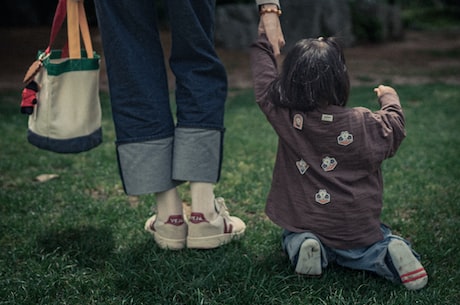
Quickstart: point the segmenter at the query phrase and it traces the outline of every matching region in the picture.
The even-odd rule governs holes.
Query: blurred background
[[[460,0],[280,0],[283,12],[281,20],[286,42],[285,52],[298,40],[306,37],[335,36],[340,38],[347,50],[348,64],[351,65],[352,78],[354,82],[375,82],[391,78],[393,82],[404,78],[398,77],[406,72],[405,80],[419,76],[427,72],[414,71],[414,67],[422,65],[431,70],[439,68],[435,62],[444,59],[444,66],[435,75],[448,77],[450,82],[460,82],[458,73],[452,72],[460,70]],[[22,0],[20,1],[4,1],[0,15],[0,36],[2,40],[0,47],[0,59],[2,66],[0,73],[0,89],[16,89],[21,87],[23,75],[39,50],[47,47],[50,28],[58,0]],[[258,14],[254,0],[217,0],[215,41],[219,53],[229,73],[230,85],[234,87],[250,87],[247,50],[256,37],[257,32]],[[93,43],[97,51],[103,55],[96,19],[93,0],[86,0],[85,5],[92,33]],[[158,12],[158,19],[165,44],[165,56],[168,56],[169,39],[167,15],[164,8],[164,1],[156,1]],[[400,68],[381,72],[383,67],[370,63],[371,57],[384,62],[386,66],[397,66]],[[105,89],[107,85],[103,69],[101,75],[101,88]],[[433,61],[432,65],[425,64]]]
[[[348,23],[347,28],[353,36],[353,42],[369,41],[376,42],[391,38],[401,38],[400,27],[418,29],[425,27],[429,24],[446,25],[460,21],[460,1],[456,0],[307,0],[287,1],[281,0],[282,7],[285,12],[283,19],[288,28],[285,32],[289,32],[289,25],[294,26],[306,21],[314,21],[309,26],[322,29],[323,35],[337,34],[329,32],[337,29],[333,28],[341,23]],[[5,1],[0,12],[0,26],[15,27],[49,26],[52,21],[57,0],[23,0],[19,1]],[[254,0],[217,0],[217,10],[218,24],[221,18],[237,19],[232,21],[242,23],[255,12]],[[85,4],[89,21],[92,26],[97,26],[97,21],[95,16],[93,0],[86,0]],[[163,1],[157,1],[158,15],[161,24],[167,28],[167,19],[164,7]],[[304,28],[307,32],[312,29]]]

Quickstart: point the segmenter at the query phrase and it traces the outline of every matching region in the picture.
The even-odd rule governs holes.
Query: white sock
[[[157,219],[160,221],[167,221],[170,215],[183,215],[182,201],[180,197],[176,188],[171,189],[163,192],[155,193],[157,205]]]
[[[191,190],[192,206],[192,213],[203,213],[206,219],[210,221],[216,218],[217,214],[214,201],[215,198],[213,188],[214,190],[214,186],[212,183],[198,182],[191,182],[190,185]]]

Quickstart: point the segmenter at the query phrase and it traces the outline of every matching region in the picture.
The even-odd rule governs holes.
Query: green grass
[[[318,280],[295,275],[280,247],[280,230],[264,216],[264,201],[269,188],[276,147],[276,137],[253,101],[253,91],[232,91],[227,106],[224,160],[221,182],[216,186],[216,194],[225,198],[232,213],[244,219],[248,226],[244,239],[214,250],[206,251],[185,250],[176,252],[160,250],[143,230],[143,223],[150,214],[154,204],[152,195],[140,197],[138,204],[123,194],[116,165],[113,128],[107,96],[103,95],[104,125],[104,144],[90,152],[74,155],[61,155],[37,149],[26,142],[26,117],[19,113],[19,93],[0,93],[0,304],[325,304],[329,305],[340,304],[458,304],[460,269],[458,230],[460,226],[460,163],[458,158],[459,146],[460,91],[457,86],[441,85],[397,86],[405,109],[407,124],[407,137],[396,156],[384,163],[385,191],[385,206],[382,219],[397,233],[411,240],[430,276],[429,285],[421,291],[413,292],[368,273],[330,266]],[[354,88],[352,95],[352,106],[361,105],[377,109],[372,87]],[[59,178],[42,183],[34,181],[35,177],[43,173],[58,174]],[[185,199],[189,201],[187,184],[180,189]]]
[[[402,19],[405,26],[413,29],[424,30],[458,28],[460,25],[459,21],[460,11],[460,6],[448,5],[440,7],[435,7],[428,5],[410,5],[402,9]]]

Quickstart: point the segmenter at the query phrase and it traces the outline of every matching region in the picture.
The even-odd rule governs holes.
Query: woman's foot
[[[154,215],[148,219],[145,224],[145,230],[153,235],[155,241],[160,248],[172,250],[179,250],[184,248],[186,243],[186,238],[188,229],[187,224],[184,220],[183,215],[173,215],[169,216],[168,220],[164,222],[157,219],[157,215]]]
[[[196,211],[191,213],[187,241],[187,248],[206,249],[216,248],[242,236],[244,233],[246,226],[242,220],[238,217],[230,216],[223,198],[217,198],[214,200],[217,213],[217,217],[211,220],[207,220],[204,214]]]

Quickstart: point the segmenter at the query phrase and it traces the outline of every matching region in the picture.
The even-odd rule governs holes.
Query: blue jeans
[[[224,108],[227,92],[227,80],[225,70],[213,47],[215,0],[164,0],[170,23],[171,35],[171,53],[169,64],[175,76],[176,122],[171,112],[165,60],[157,23],[156,1],[150,0],[95,0],[95,4],[99,27],[101,33],[109,83],[111,102],[117,140],[117,152],[120,170],[125,190],[129,194],[138,194],[164,191],[183,181],[215,182],[219,179],[222,151]]]
[[[410,248],[410,243],[406,240],[398,236],[392,234],[390,229],[386,226],[382,224],[381,229],[384,236],[383,240],[367,247],[347,250],[330,248],[322,244],[318,237],[314,234],[310,232],[296,233],[285,230],[282,237],[282,245],[284,250],[290,258],[291,263],[295,266],[297,263],[300,247],[305,240],[311,238],[317,240],[321,248],[321,262],[322,268],[326,268],[328,264],[334,262],[341,266],[353,269],[369,271],[385,278],[393,282],[400,283],[400,278],[392,263],[387,250],[389,242],[393,239],[399,239],[405,242]],[[413,254],[419,259],[420,256],[412,249]]]

